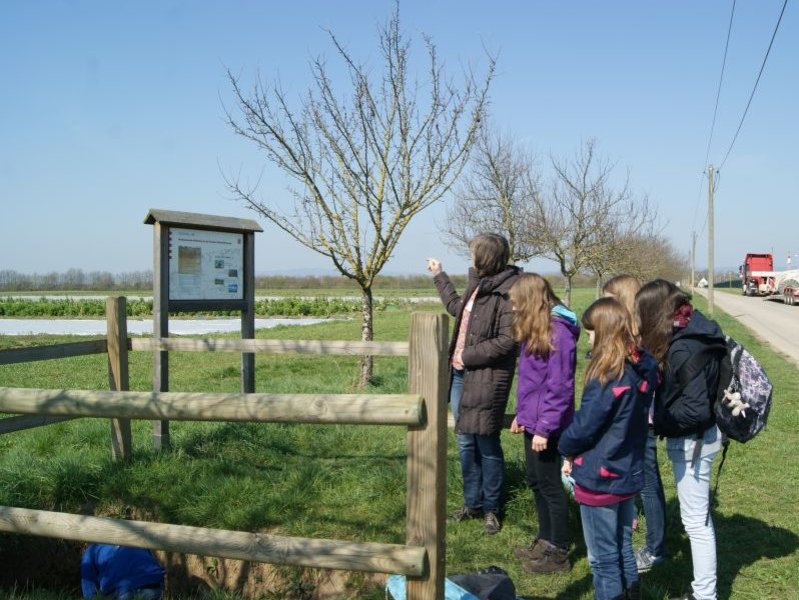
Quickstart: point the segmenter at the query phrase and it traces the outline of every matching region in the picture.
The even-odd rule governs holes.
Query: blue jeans
[[[717,427],[713,426],[704,433],[701,441],[702,445],[694,461],[696,440],[694,436],[667,439],[667,453],[673,466],[682,522],[690,541],[693,570],[692,592],[696,600],[716,600],[717,569],[715,531],[709,512],[710,508],[710,479],[713,460],[721,447],[721,436]]]
[[[457,440],[463,480],[463,489],[464,505],[470,508],[481,508],[485,512],[500,513],[501,499],[504,483],[504,457],[499,432],[491,435],[467,434],[457,434]]]
[[[640,493],[646,522],[646,548],[650,555],[663,558],[666,554],[665,549],[665,497],[657,459],[657,438],[650,427],[648,436],[644,459],[644,486]]]
[[[634,497],[622,502],[606,506],[596,506],[580,505],[581,518],[584,536],[587,548],[589,565],[593,574],[594,594],[595,600],[612,600],[622,596],[624,589],[628,588],[639,579],[632,544],[632,522],[635,512]]]
[[[457,423],[459,412],[459,404],[463,393],[464,377],[464,370],[457,370],[453,368],[452,371],[450,391],[450,405],[452,414],[455,421]]]
[[[462,473],[464,506],[489,512],[499,513],[504,482],[504,455],[500,441],[500,433],[489,435],[467,434],[457,434],[457,443]],[[464,371],[452,368],[450,391],[450,406],[456,425],[459,417],[459,405],[463,393],[464,379]]]

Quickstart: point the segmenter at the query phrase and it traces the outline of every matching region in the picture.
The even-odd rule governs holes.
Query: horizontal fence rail
[[[192,421],[235,421],[397,425],[418,426],[424,423],[424,402],[419,394],[304,394],[152,392],[36,389],[0,387],[0,412],[56,416],[183,420]]]
[[[73,357],[107,352],[107,339],[102,339],[69,343],[63,343],[38,347],[15,348],[0,350],[0,365],[12,364]]]
[[[297,565],[306,567],[402,574],[419,577],[425,572],[426,552],[424,547],[379,543],[357,543],[344,541],[293,537],[137,521],[132,521],[19,508],[0,506],[0,530],[4,532],[62,538],[86,542],[115,544],[250,561]]]
[[[409,342],[339,341],[309,340],[238,339],[192,338],[130,338],[129,343],[130,349],[136,351],[193,351],[289,354],[317,354],[363,356],[407,356],[409,351]]]

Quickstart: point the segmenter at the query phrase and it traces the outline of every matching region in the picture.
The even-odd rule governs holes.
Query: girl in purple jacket
[[[643,349],[639,349],[634,335],[629,311],[613,298],[601,298],[593,303],[582,316],[582,325],[587,331],[592,348],[591,359],[587,367],[581,405],[571,424],[559,438],[559,452],[564,455],[563,473],[573,477],[575,499],[579,504],[589,563],[592,573],[596,600],[640,599],[640,583],[632,546],[632,521],[635,509],[634,498],[644,485],[644,455],[648,432],[648,416],[653,390],[658,386],[658,367],[655,359]]]
[[[509,292],[514,313],[513,334],[521,344],[518,368],[516,415],[510,427],[512,433],[523,433],[526,465],[526,483],[532,489],[538,514],[538,532],[530,545],[515,549],[514,556],[522,560],[522,570],[535,573],[548,573],[569,570],[568,551],[570,540],[568,529],[568,502],[561,480],[561,460],[557,449],[560,433],[570,424],[574,411],[574,381],[576,362],[576,344],[580,332],[575,314],[562,305],[545,278],[530,272],[521,275]]]

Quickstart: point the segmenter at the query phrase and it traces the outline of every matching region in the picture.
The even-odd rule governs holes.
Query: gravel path
[[[748,327],[761,339],[766,342],[774,349],[782,353],[799,365],[799,306],[786,306],[774,296],[772,300],[760,297],[746,297],[739,293],[720,292],[717,288],[714,292],[714,301],[716,308],[722,310]],[[707,289],[698,288],[693,291],[707,297]]]

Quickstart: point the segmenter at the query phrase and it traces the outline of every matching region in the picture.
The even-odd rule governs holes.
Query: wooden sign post
[[[263,231],[258,223],[252,220],[155,209],[150,209],[143,223],[154,225],[153,266],[153,340],[159,340],[169,336],[169,314],[207,310],[237,310],[241,312],[241,333],[243,339],[253,339],[255,334],[254,317],[254,233]],[[159,392],[169,391],[168,364],[168,351],[158,349],[154,351],[153,390]],[[254,353],[242,353],[241,391],[248,394],[255,391]],[[154,422],[153,441],[157,450],[169,446],[169,421]]]

